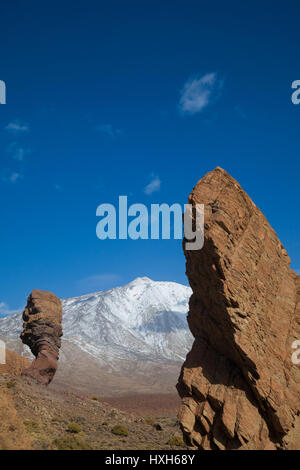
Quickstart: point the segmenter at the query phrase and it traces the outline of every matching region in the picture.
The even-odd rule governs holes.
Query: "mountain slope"
[[[108,394],[129,393],[133,391],[146,392],[173,391],[180,365],[191,345],[192,338],[187,325],[186,316],[188,309],[188,302],[191,292],[191,288],[172,282],[156,282],[144,277],[138,278],[127,285],[106,291],[63,300],[63,326],[64,336],[58,373],[55,378],[55,382],[64,386],[71,386],[87,393],[96,392]],[[6,340],[10,348],[20,352],[22,345],[17,339],[22,327],[21,315],[18,313],[0,320],[0,337]]]

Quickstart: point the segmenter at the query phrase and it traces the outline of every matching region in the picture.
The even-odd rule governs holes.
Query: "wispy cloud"
[[[179,109],[182,114],[193,115],[202,111],[219,97],[223,84],[223,80],[219,79],[216,73],[204,74],[202,77],[191,78],[187,80],[181,92],[179,103]]]
[[[159,177],[157,176],[153,176],[152,179],[149,184],[148,183],[144,189],[144,193],[147,195],[150,195],[155,192],[159,191],[161,186],[161,181]]]
[[[14,172],[10,175],[9,179],[11,183],[15,183],[16,182],[21,178],[22,178],[22,175],[18,172]]]
[[[14,310],[10,309],[6,302],[0,302],[0,316],[10,315],[16,313],[20,311],[21,309]]]
[[[121,280],[121,276],[115,273],[101,273],[103,274],[98,274],[86,277],[87,278],[82,279],[77,282],[78,286],[84,293],[94,291],[98,291],[102,290],[109,289],[116,286]]]
[[[4,173],[4,174],[1,179],[2,179],[2,181],[6,183],[10,183],[14,184],[15,183],[19,180],[23,178],[23,176],[20,172],[8,170],[7,169]]]
[[[11,122],[5,127],[5,130],[9,131],[13,133],[24,133],[29,131],[29,125],[18,120],[15,120]]]
[[[107,136],[107,137],[114,138],[123,134],[123,132],[121,129],[117,129],[115,128],[110,124],[103,124],[98,126],[97,125],[96,130],[99,132]]]
[[[8,146],[7,151],[12,157],[13,158],[18,161],[23,161],[26,155],[30,153],[30,149],[26,149],[22,146],[15,142],[13,142]]]

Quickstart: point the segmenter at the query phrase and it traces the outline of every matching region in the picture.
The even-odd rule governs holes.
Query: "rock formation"
[[[41,383],[46,385],[51,382],[56,371],[61,343],[62,329],[62,308],[61,301],[53,294],[49,292],[37,290],[33,290],[28,299],[27,304],[23,313],[23,331],[20,336],[24,344],[28,345],[36,358],[32,363],[30,367],[23,372],[23,375],[30,376]]]
[[[198,182],[189,197],[189,204],[205,204],[204,247],[196,252],[184,250],[186,259],[186,271],[193,293],[190,299],[188,319],[189,326],[195,338],[194,344],[183,365],[177,388],[182,400],[179,417],[186,440],[190,445],[203,449],[266,449],[285,448],[285,440],[299,422],[300,408],[300,366],[292,363],[292,342],[300,339],[300,277],[290,269],[290,260],[285,249],[264,216],[237,182],[221,168],[216,168]],[[300,435],[295,433],[299,442],[291,445],[300,447]]]

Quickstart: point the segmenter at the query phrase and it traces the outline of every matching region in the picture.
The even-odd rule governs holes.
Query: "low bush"
[[[56,449],[61,450],[90,450],[92,449],[90,445],[85,441],[84,440],[69,436],[65,436],[67,437],[63,437],[53,440],[53,445]]]
[[[69,424],[67,429],[69,433],[70,432],[75,434],[81,432],[81,428],[79,424],[74,422],[73,422]]]
[[[150,425],[154,425],[154,419],[150,418],[144,418],[144,422]]]
[[[177,435],[174,435],[170,437],[167,443],[168,445],[173,446],[183,446],[184,444],[184,442],[181,436]]]
[[[113,427],[111,431],[113,434],[121,436],[128,436],[129,433],[127,428],[123,425],[117,425]]]
[[[16,385],[16,381],[14,380],[10,380],[6,383],[6,387],[9,389],[14,388]]]
[[[28,432],[35,432],[39,431],[39,424],[35,421],[27,419],[25,419],[23,423],[24,423],[25,427]]]

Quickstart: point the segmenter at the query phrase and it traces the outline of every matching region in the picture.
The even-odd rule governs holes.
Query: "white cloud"
[[[122,130],[113,128],[114,127],[110,124],[104,124],[97,126],[96,129],[99,132],[111,138],[114,138],[120,135],[122,135]]]
[[[10,315],[18,312],[22,309],[15,310],[11,310],[8,305],[4,302],[0,302],[0,315]]]
[[[6,183],[10,183],[14,184],[15,183],[19,180],[23,178],[23,175],[17,171],[13,172],[10,170],[5,170],[3,175],[1,179],[2,179],[2,181]]]
[[[0,314],[5,314],[7,310],[7,306],[4,302],[0,302]]]
[[[22,133],[27,132],[29,131],[29,127],[28,124],[23,123],[17,120],[15,120],[11,122],[5,127],[5,129],[14,133]]]
[[[15,141],[8,146],[7,151],[12,157],[13,158],[18,161],[23,161],[25,156],[25,155],[30,153],[30,150],[18,145]]]
[[[154,177],[153,178],[148,185],[144,188],[144,192],[146,195],[150,195],[155,192],[159,191],[161,186],[161,181],[158,176]]]
[[[9,177],[9,181],[12,183],[14,183],[21,178],[22,178],[22,175],[21,174],[17,172],[13,172]]]
[[[221,89],[223,85],[223,80],[219,80],[216,73],[210,73],[206,74],[199,78],[192,78],[188,79],[184,86],[182,90],[180,99],[179,103],[179,107],[180,111],[184,114],[192,115],[200,112],[209,105],[216,99],[218,98]]]

